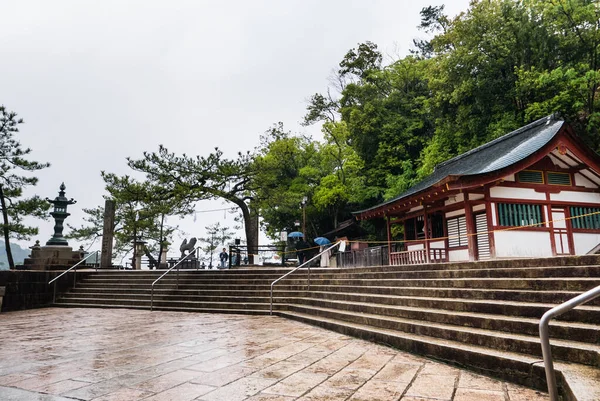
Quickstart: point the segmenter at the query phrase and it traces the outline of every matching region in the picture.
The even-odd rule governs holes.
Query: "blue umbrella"
[[[288,234],[288,237],[291,238],[295,238],[304,237],[303,233],[299,232],[295,231],[297,232],[292,232]]]
[[[322,246],[327,245],[331,243],[327,238],[323,237],[318,237],[314,239],[314,241],[317,245]]]

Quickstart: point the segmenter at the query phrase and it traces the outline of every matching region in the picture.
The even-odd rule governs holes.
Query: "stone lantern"
[[[135,270],[141,270],[141,263],[142,256],[144,253],[146,241],[141,240],[140,238],[136,238],[133,242],[134,248],[134,255],[132,259],[132,268]]]
[[[25,259],[23,265],[23,269],[30,270],[62,270],[72,266],[83,258],[81,251],[73,251],[66,240],[63,235],[63,224],[65,219],[70,215],[67,211],[68,206],[76,203],[75,199],[67,199],[65,196],[65,186],[63,182],[60,187],[59,195],[53,200],[46,198],[46,201],[54,205],[54,210],[49,214],[55,219],[54,234],[45,246],[40,246],[38,240],[32,248],[31,256]]]
[[[52,200],[46,197],[46,201],[54,205],[54,211],[49,214],[55,219],[54,234],[50,240],[46,242],[46,245],[51,246],[68,246],[68,241],[64,238],[63,233],[64,226],[63,225],[64,220],[71,214],[67,212],[67,206],[77,203],[72,197],[70,200],[65,197],[65,191],[66,187],[63,181],[60,187],[59,196]]]

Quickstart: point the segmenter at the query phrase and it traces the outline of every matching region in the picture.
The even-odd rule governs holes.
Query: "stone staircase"
[[[275,314],[427,356],[509,381],[545,390],[545,379],[538,333],[539,318],[550,308],[600,284],[600,255],[576,257],[406,266],[393,266],[347,269],[312,269],[311,291],[307,291],[306,272],[304,268],[275,286]],[[290,270],[280,268],[219,271],[180,271],[178,291],[174,271],[155,286],[154,309],[199,312],[269,314],[269,291],[271,282]],[[552,349],[565,400],[600,401],[600,298],[564,315],[551,323]],[[163,272],[149,271],[87,273],[77,287],[59,298],[56,304],[75,307],[114,307],[150,309],[150,284]]]

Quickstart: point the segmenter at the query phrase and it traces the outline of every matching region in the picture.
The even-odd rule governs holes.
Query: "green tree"
[[[198,238],[199,241],[204,244],[201,248],[205,255],[209,255],[209,268],[213,267],[213,257],[214,251],[221,246],[225,246],[227,242],[233,239],[234,232],[228,227],[221,226],[219,222],[217,222],[211,225],[205,227],[206,233],[205,237]]]
[[[259,221],[258,206],[254,205],[255,188],[254,183],[255,172],[252,162],[252,156],[249,152],[245,153],[238,153],[238,157],[234,159],[225,158],[222,151],[216,148],[214,152],[205,157],[198,156],[194,157],[185,154],[178,156],[161,145],[158,151],[153,153],[145,152],[143,159],[137,160],[129,159],[129,165],[132,169],[145,173],[148,181],[174,197],[184,198],[193,201],[219,198],[233,203],[239,208],[242,214],[245,233],[249,250],[254,249],[258,246]]]
[[[263,227],[268,235],[274,239],[279,237],[279,232],[284,229],[293,227],[295,221],[302,221],[302,211],[300,207],[303,197],[307,197],[309,201],[306,208],[308,225],[307,229],[314,233],[319,229],[314,207],[311,201],[313,191],[320,179],[319,158],[317,144],[307,137],[295,135],[284,129],[283,124],[278,123],[261,136],[261,146],[256,152],[253,161],[255,196],[255,201],[260,210]]]
[[[0,105],[0,206],[2,210],[2,226],[7,257],[10,269],[15,268],[10,245],[10,238],[21,240],[28,240],[33,235],[38,234],[38,228],[25,225],[23,219],[28,216],[47,219],[47,214],[50,204],[37,196],[23,197],[24,188],[37,185],[38,179],[28,174],[23,176],[22,172],[31,173],[44,168],[49,167],[49,163],[43,163],[27,160],[27,156],[31,153],[31,149],[22,147],[20,143],[15,137],[19,130],[18,126],[23,123],[22,119],[18,118],[16,113],[7,110],[5,106]]]
[[[537,65],[525,65],[518,68],[517,94],[524,105],[526,119],[531,120],[558,111],[569,121],[579,135],[583,137],[595,150],[600,150],[600,97],[598,93],[600,89],[600,17],[600,8],[597,1],[589,0],[567,0],[535,1],[531,0],[525,3],[533,15],[538,15],[537,22],[543,25],[548,35],[552,37],[554,46],[551,52],[547,53],[548,62]]]
[[[168,216],[184,216],[193,213],[193,205],[184,199],[172,196],[161,187],[151,185],[151,183],[138,181],[129,176],[118,176],[114,174],[102,172],[102,177],[106,184],[107,198],[114,199],[116,204],[115,217],[115,253],[119,254],[131,251],[133,237],[141,238],[147,242],[148,252],[157,253],[158,262],[165,248],[165,243],[170,240],[177,227],[165,223]],[[87,223],[78,228],[70,227],[69,238],[91,241],[103,236],[104,208],[100,206],[92,209],[84,209],[86,216],[83,220]]]

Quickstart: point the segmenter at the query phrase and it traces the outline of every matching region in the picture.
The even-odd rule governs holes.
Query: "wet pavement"
[[[217,401],[367,400],[438,401],[541,401],[549,398],[535,391],[475,374],[403,352],[322,329],[277,317],[124,310],[46,308],[0,314],[0,401],[51,401],[80,400],[108,401],[159,400],[185,401],[190,400]]]

